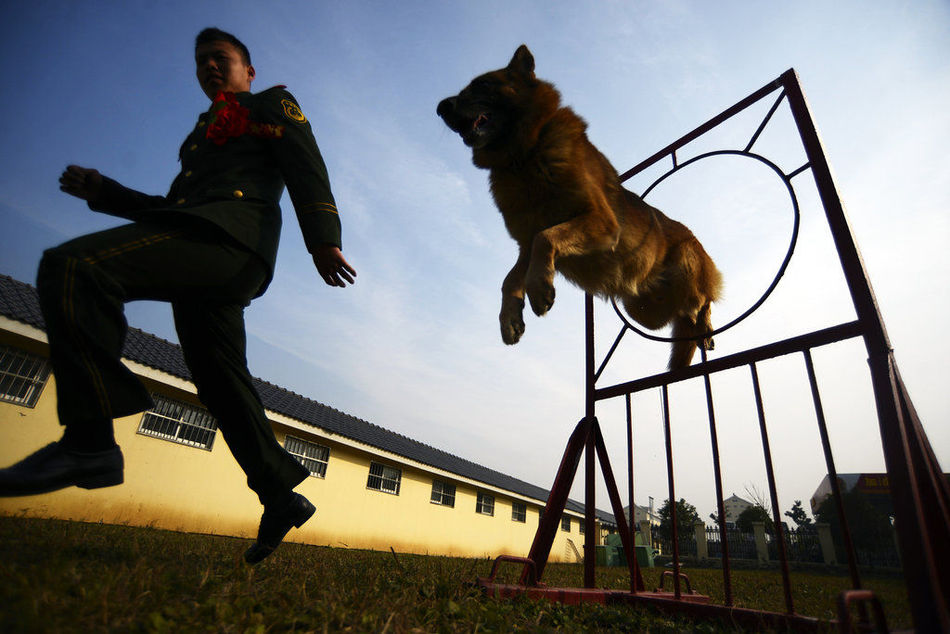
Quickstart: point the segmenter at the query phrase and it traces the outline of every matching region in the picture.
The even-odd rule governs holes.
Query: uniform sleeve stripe
[[[299,209],[299,213],[309,213],[321,211],[336,214],[338,214],[338,211],[334,204],[330,203],[309,203],[311,204],[302,205]]]

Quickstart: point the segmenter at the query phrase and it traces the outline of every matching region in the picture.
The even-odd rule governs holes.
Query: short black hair
[[[203,44],[220,41],[224,41],[229,43],[236,47],[241,54],[246,65],[251,66],[251,61],[250,52],[243,42],[242,42],[234,35],[214,27],[209,27],[202,30],[196,37],[195,45],[196,53],[198,46]]]

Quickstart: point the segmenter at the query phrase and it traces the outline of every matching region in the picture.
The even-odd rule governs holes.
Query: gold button
[[[206,125],[207,124],[203,121],[201,121],[198,123],[198,127],[202,127]]]
[[[184,173],[185,178],[186,177],[190,177],[191,176],[193,172],[190,170],[189,170]]]
[[[233,196],[238,199],[243,198],[244,194],[242,190],[236,190],[233,192]]]
[[[185,198],[181,198],[176,201],[176,204],[180,205],[184,203],[186,199]]]
[[[193,151],[197,149],[197,144],[194,144],[190,146],[189,150]]]

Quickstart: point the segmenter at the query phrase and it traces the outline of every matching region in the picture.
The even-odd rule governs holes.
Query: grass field
[[[485,598],[468,583],[490,571],[491,561],[400,554],[284,544],[272,557],[255,567],[246,566],[241,557],[249,541],[226,537],[186,534],[153,529],[7,517],[0,517],[0,632],[317,632],[336,631],[379,632],[456,632],[555,631],[712,632],[735,631],[732,626],[667,617],[648,610],[619,606],[570,606],[531,600],[498,601]],[[794,573],[796,612],[810,616],[832,619],[835,596],[849,584],[840,576]],[[777,572],[733,571],[736,605],[783,612],[781,581]],[[864,583],[881,597],[891,628],[911,627],[903,584],[899,577],[869,577]],[[545,572],[545,582],[552,586],[582,586],[581,565],[551,564]],[[721,602],[721,571],[687,569],[694,588]],[[627,581],[621,568],[598,568],[598,587],[624,588]],[[661,570],[644,570],[645,584],[652,589],[658,582]]]

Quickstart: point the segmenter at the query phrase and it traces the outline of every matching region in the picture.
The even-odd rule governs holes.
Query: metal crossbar
[[[623,181],[666,159],[672,166],[651,187],[702,156],[681,163],[676,151],[774,93],[780,93],[743,149],[715,152],[704,155],[739,154],[759,159],[776,171],[789,189],[797,218],[789,251],[771,287],[751,309],[719,330],[734,326],[763,303],[782,277],[797,238],[798,210],[792,179],[810,170],[813,176],[858,319],[710,361],[703,350],[701,361],[690,367],[604,387],[595,386],[623,337],[630,329],[653,340],[671,340],[640,332],[617,311],[624,325],[599,366],[595,367],[593,297],[586,296],[586,413],[570,438],[518,586],[496,584],[492,578],[478,581],[488,593],[501,597],[522,594],[572,602],[582,601],[647,603],[665,610],[753,623],[771,623],[801,629],[816,629],[821,623],[795,613],[766,418],[756,364],[775,357],[802,354],[812,394],[818,428],[837,513],[841,521],[852,589],[841,600],[843,605],[858,599],[862,621],[868,621],[864,602],[871,602],[877,623],[885,623],[879,601],[862,588],[855,552],[846,518],[811,353],[812,349],[861,336],[866,345],[884,455],[892,493],[899,547],[914,624],[918,631],[950,631],[950,538],[950,490],[901,379],[877,303],[796,73],[791,70],[621,175]],[[675,503],[674,458],[669,410],[669,385],[697,377],[703,377],[711,439],[723,569],[724,605],[709,604],[708,597],[682,592],[676,513],[672,513],[673,593],[645,593],[633,549],[633,444],[631,395],[651,388],[661,390],[670,504]],[[735,608],[733,602],[720,458],[710,375],[739,367],[750,368],[777,538],[786,610],[783,614]],[[586,540],[585,589],[552,589],[540,584],[553,539],[581,458],[585,451]],[[599,457],[631,576],[630,592],[594,590],[595,462]],[[624,515],[595,412],[597,402],[622,396],[626,399],[628,473],[629,527]],[[782,104],[790,109],[808,161],[787,174],[751,150]],[[847,611],[843,608],[840,626],[850,626]]]

